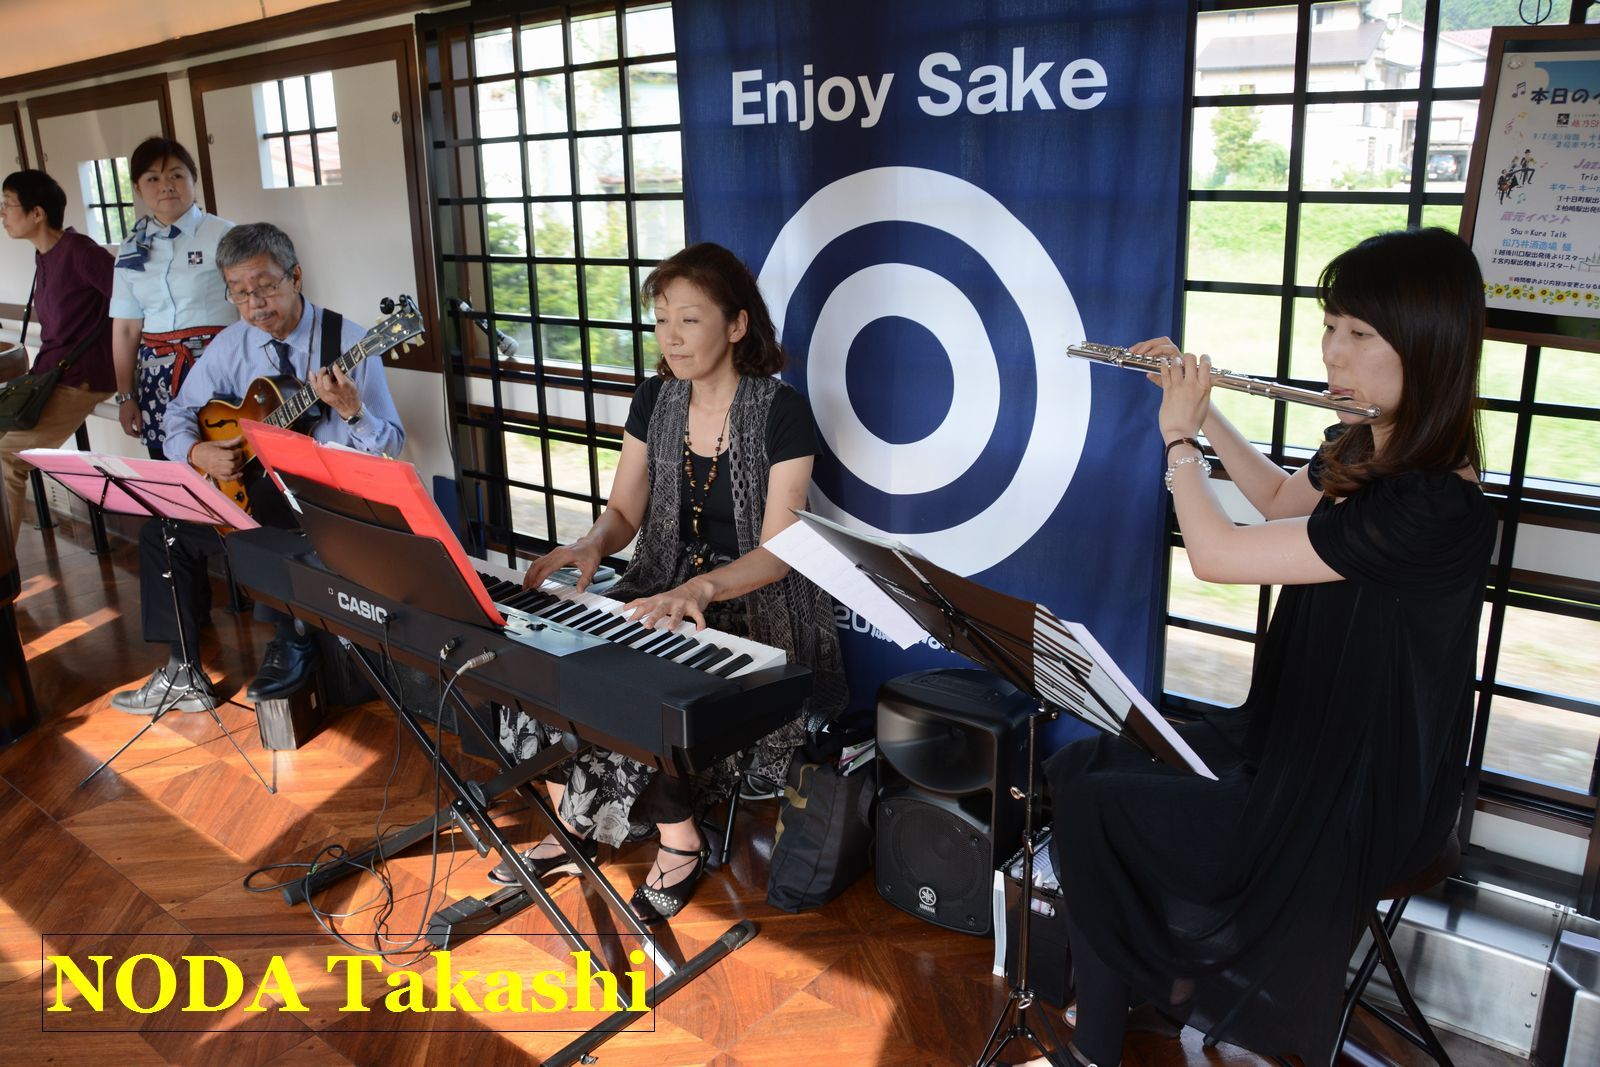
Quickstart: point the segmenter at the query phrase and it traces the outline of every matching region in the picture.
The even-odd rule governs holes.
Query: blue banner
[[[1038,0],[674,0],[689,237],[728,245],[755,269],[793,363],[784,376],[809,396],[821,440],[811,506],[839,522],[896,537],[942,566],[1086,624],[1146,695],[1156,697],[1164,507],[1156,389],[1138,375],[1066,357],[1065,346],[1083,340],[1122,344],[1170,331],[1176,319],[1187,4],[1176,0],[1063,3]],[[921,667],[965,663],[935,644],[902,651],[840,608],[854,706],[869,709],[882,680]]]

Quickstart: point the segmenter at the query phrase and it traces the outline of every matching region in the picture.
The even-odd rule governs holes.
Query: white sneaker
[[[129,714],[153,716],[164,707],[179,712],[202,712],[216,707],[220,701],[208,677],[196,668],[185,666],[178,668],[170,678],[166,672],[166,667],[158,668],[139,689],[114,693],[110,702],[113,708]],[[195,675],[194,691],[175,699],[176,694],[189,685],[191,670]]]

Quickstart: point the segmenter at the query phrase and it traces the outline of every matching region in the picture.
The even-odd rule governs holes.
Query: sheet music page
[[[184,463],[65,449],[27,449],[18,454],[83,499],[94,501],[112,514],[148,515],[147,503],[162,510],[167,517],[210,526],[220,517],[224,524],[236,529],[253,529],[259,524],[201,475]],[[127,480],[134,488],[137,498],[107,480],[107,474]]]
[[[915,550],[893,538],[845,526],[809,511],[797,510],[796,514],[811,522],[848,535],[852,538],[872,544],[918,559],[927,559]]]
[[[1138,715],[1166,740],[1195,773],[1215,781],[1216,775],[1136,688],[1088,630],[1080,624],[1058,620],[1094,661],[1094,671],[1090,677],[1091,684],[1097,692],[1104,693],[1110,691],[1118,693],[1126,704],[1126,710],[1121,713],[1124,720],[1131,715]]]
[[[1132,703],[1105,672],[1098,670],[1094,657],[1060,619],[1040,606],[1035,614],[1035,647],[1034,664],[1035,678],[1042,695],[1052,703],[1070,709],[1106,732],[1119,735]],[[1088,678],[1089,688],[1084,688],[1071,668]]]
[[[764,543],[764,547],[844,604],[865,618],[904,650],[929,636],[926,630],[848,559],[802,520],[786,528]]]

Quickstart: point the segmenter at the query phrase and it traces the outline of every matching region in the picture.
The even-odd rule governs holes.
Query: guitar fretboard
[[[348,375],[352,369],[369,356],[388,350],[420,331],[408,329],[405,322],[396,316],[371,330],[330,365]],[[315,390],[305,385],[264,420],[267,424],[288,429],[318,401]]]

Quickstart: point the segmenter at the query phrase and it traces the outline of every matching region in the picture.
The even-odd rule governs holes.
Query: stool
[[[1375,908],[1367,920],[1372,942],[1346,992],[1341,1021],[1331,1063],[1337,1060],[1356,1007],[1359,1003],[1384,1024],[1431,1056],[1440,1067],[1454,1067],[1435,1032],[1418,1007],[1408,987],[1390,941],[1410,898],[1437,885],[1453,874],[1460,860],[1461,850],[1457,833],[1453,828],[1439,853],[1422,871],[1383,890],[1381,899],[1391,900],[1387,915],[1381,918]],[[1363,994],[1380,960],[1385,968],[1393,988],[1411,1024],[1411,1029],[1388,1012],[1364,999]]]
[[[736,786],[728,798],[725,817],[721,826],[711,821],[709,812],[699,820],[699,827],[710,852],[708,863],[713,868],[726,865],[730,853],[735,824],[741,801],[781,798],[781,790],[774,791],[773,784],[751,773],[750,767],[753,762],[753,754],[744,761]]]

